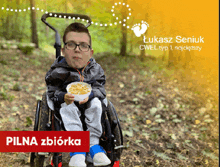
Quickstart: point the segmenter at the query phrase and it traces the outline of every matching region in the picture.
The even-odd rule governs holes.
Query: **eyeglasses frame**
[[[82,51],[80,47],[79,47],[81,43],[80,44],[76,44],[75,42],[75,46],[76,45],[74,49],[68,49],[66,46],[66,49],[71,50],[76,50],[77,46],[78,46],[80,51],[84,52],[88,52],[89,50],[90,48],[91,50],[91,45],[86,44],[89,46],[89,47],[87,51]],[[68,42],[64,43],[65,47],[67,43],[68,45]]]

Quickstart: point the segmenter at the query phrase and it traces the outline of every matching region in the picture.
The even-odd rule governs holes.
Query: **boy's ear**
[[[92,57],[94,53],[94,50],[92,48],[90,52],[90,57]]]

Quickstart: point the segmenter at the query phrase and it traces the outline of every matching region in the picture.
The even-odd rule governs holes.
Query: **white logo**
[[[134,32],[137,37],[139,37],[146,32],[146,31],[149,26],[150,25],[146,22],[142,20],[142,24],[141,25],[139,24],[141,23],[133,25],[133,27],[131,28]],[[140,30],[140,25],[141,27],[141,28]]]

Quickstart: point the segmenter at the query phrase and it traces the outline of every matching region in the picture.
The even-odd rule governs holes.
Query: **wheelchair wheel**
[[[108,112],[107,114],[109,118],[111,126],[114,124],[115,124],[115,128],[113,128],[113,132],[112,132],[115,137],[114,137],[116,141],[115,140],[115,144],[116,148],[118,146],[122,146],[123,144],[123,138],[121,129],[119,120],[115,109],[113,105],[109,100],[108,102]],[[114,160],[117,161],[120,159],[122,152],[123,149],[119,147],[120,148],[114,149],[114,155],[115,153]]]
[[[42,96],[42,100],[39,100],[37,103],[36,113],[35,118],[34,131],[47,131],[48,129],[47,125],[49,118],[49,108],[47,104],[46,98],[46,94],[45,92]],[[32,152],[31,154],[30,161],[30,166],[33,167],[44,167],[45,155],[40,155],[40,154],[36,152]]]

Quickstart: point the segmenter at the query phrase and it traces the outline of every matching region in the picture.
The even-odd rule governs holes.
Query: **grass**
[[[4,69],[2,72],[2,74],[7,75],[11,77],[18,78],[20,76],[20,72],[18,70],[11,68],[7,69]]]
[[[40,49],[41,47],[43,51],[47,52],[47,54],[50,53],[51,54],[55,54],[55,48],[52,46],[46,43],[44,43],[40,45]]]

